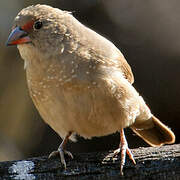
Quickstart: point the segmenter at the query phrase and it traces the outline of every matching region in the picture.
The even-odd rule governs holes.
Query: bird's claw
[[[113,151],[115,152],[111,153],[104,158],[104,160],[108,160],[109,158],[113,158],[112,159],[117,155],[120,153],[121,157],[120,168],[120,174],[123,175],[123,169],[125,162],[126,158],[126,154],[128,155],[131,160],[132,160],[135,165],[136,163],[135,161],[132,153],[128,146],[128,144],[125,137],[123,129],[121,131],[121,142],[118,149],[117,149]]]
[[[120,174],[123,175],[123,169],[125,162],[126,158],[126,154],[128,155],[131,160],[132,160],[135,165],[136,163],[135,161],[132,153],[128,146],[128,144],[125,137],[123,129],[122,129],[120,134],[121,140],[120,146],[119,149],[121,149],[116,151],[122,152],[121,153],[121,157],[120,170]]]
[[[63,149],[64,148],[58,148],[58,150],[56,151],[54,151],[50,154],[48,158],[51,158],[56,156],[60,156],[61,162],[63,165],[66,170],[66,163],[64,155],[65,155],[65,154],[69,156],[73,159],[73,157],[72,153],[68,151]]]
[[[111,157],[113,158],[120,153],[121,149],[119,148],[115,150],[113,151],[115,152],[113,152]]]
[[[131,160],[132,160],[135,165],[136,163],[134,159],[133,155],[131,151],[128,147],[129,146],[124,146],[122,147],[121,147],[117,149],[112,153],[111,157],[113,158],[121,152],[121,157],[120,172],[122,176],[123,174],[123,168],[125,163],[126,155],[127,154]]]

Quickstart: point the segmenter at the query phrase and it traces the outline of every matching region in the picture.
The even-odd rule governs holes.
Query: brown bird
[[[72,157],[71,153],[65,150],[65,146],[68,140],[75,140],[74,133],[86,138],[98,137],[111,134],[120,131],[121,141],[119,148],[114,151],[114,156],[121,151],[121,161],[120,172],[123,173],[123,166],[125,163],[125,158],[126,152],[135,164],[135,161],[126,141],[123,129],[129,127],[139,136],[152,146],[159,146],[174,143],[175,139],[174,133],[154,116],[142,98],[132,85],[134,78],[130,67],[122,54],[110,41],[83,25],[73,17],[71,13],[45,5],[30,6],[20,11],[14,21],[14,25],[6,45],[17,45],[20,53],[24,60],[29,91],[33,101],[40,114],[46,123],[50,125],[60,136],[63,140],[58,149],[50,154],[50,157],[59,154],[62,162],[66,169],[66,163],[64,157],[65,153]]]

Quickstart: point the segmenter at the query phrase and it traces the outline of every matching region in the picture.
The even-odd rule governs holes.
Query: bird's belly
[[[45,122],[51,126],[62,138],[66,136],[66,134],[70,131],[74,132],[86,138],[90,138],[96,136],[102,136],[106,135],[111,134],[129,125],[126,120],[124,112],[120,106],[116,99],[114,99],[110,96],[103,94],[97,90],[93,90],[81,92],[69,90],[60,90],[54,88],[50,90],[45,92],[43,97],[40,98],[36,93],[36,96],[31,95],[33,99],[34,103]]]

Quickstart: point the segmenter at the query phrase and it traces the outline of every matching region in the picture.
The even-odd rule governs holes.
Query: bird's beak
[[[20,27],[15,27],[17,28],[13,29],[9,36],[7,41],[6,44],[7,46],[12,45],[24,44],[25,43],[31,42],[31,40],[29,36],[28,37],[28,33],[20,29]]]

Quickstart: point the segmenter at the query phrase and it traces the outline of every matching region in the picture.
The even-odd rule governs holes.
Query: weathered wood
[[[170,145],[157,148],[152,147],[144,148],[132,149],[137,165],[134,165],[128,158],[124,169],[124,177],[120,176],[119,169],[120,158],[118,156],[112,159],[107,157],[109,152],[86,153],[80,154],[74,154],[74,159],[72,160],[66,157],[67,163],[67,170],[65,171],[60,163],[58,158],[52,159],[47,159],[47,157],[42,157],[32,158],[24,160],[16,161],[0,162],[0,179],[27,179],[25,180],[34,179],[48,179],[52,180],[56,179],[77,180],[95,180],[100,179],[107,180],[126,179],[140,180],[138,179],[165,180],[163,179],[172,180],[180,180],[180,144],[175,145]]]

